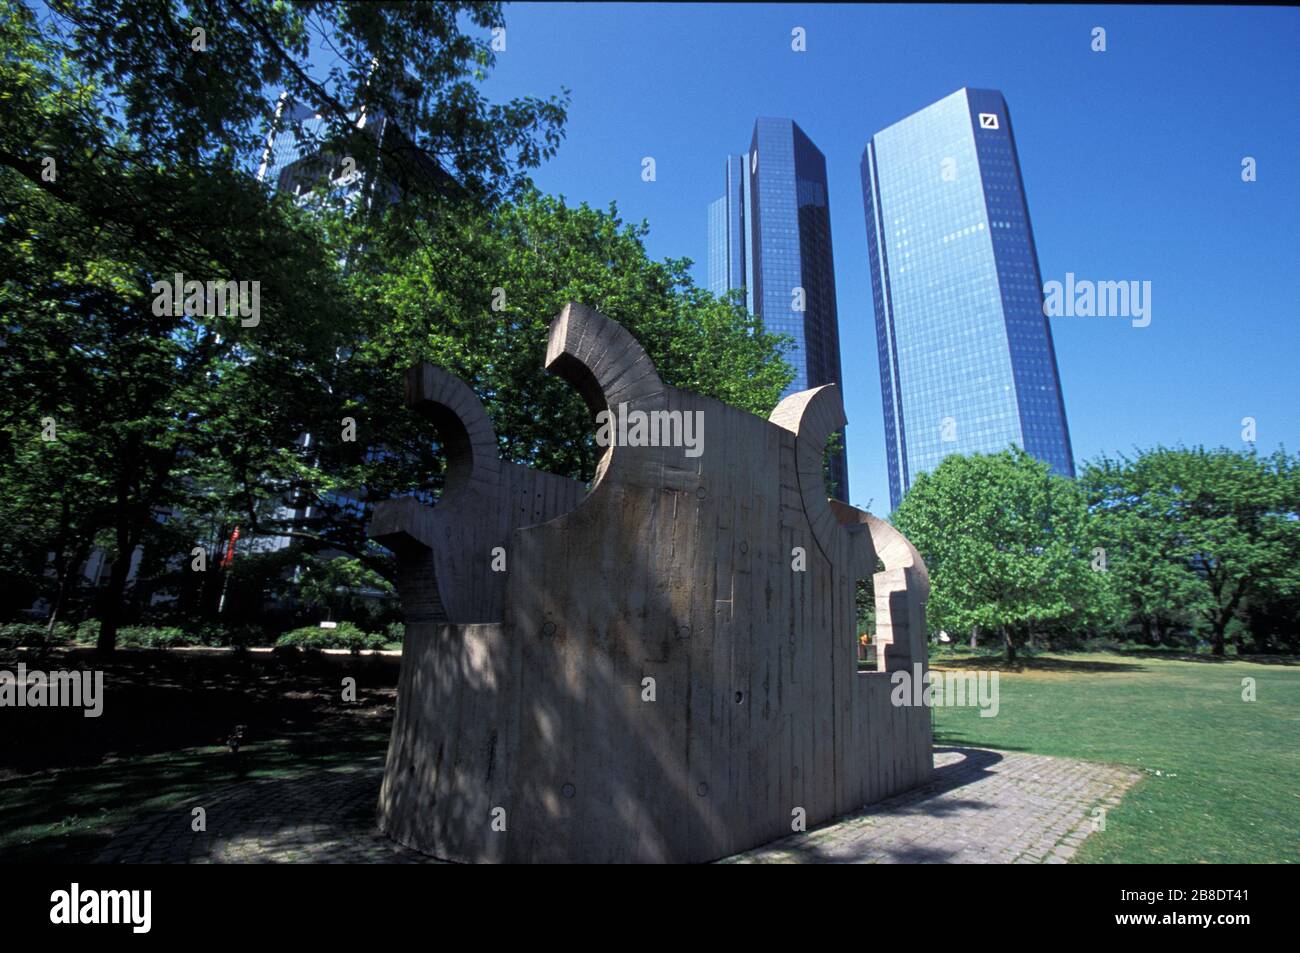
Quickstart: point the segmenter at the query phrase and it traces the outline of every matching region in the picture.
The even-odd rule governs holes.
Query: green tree
[[[199,0],[180,6],[148,0],[53,0],[39,17],[26,5],[0,0],[0,310],[5,316],[0,346],[1,494],[34,504],[19,513],[18,529],[29,534],[21,554],[1,549],[9,576],[43,581],[45,561],[33,555],[55,552],[56,606],[89,540],[106,531],[114,568],[100,608],[100,649],[115,645],[132,555],[149,542],[161,515],[205,496],[219,460],[226,473],[261,467],[266,446],[292,456],[301,425],[318,414],[312,400],[356,332],[337,250],[323,226],[283,197],[274,197],[253,176],[268,132],[284,122],[267,90],[282,89],[325,119],[318,143],[327,154],[355,156],[360,167],[380,158],[400,176],[402,157],[379,154],[395,145],[361,133],[354,119],[362,107],[390,116],[402,127],[407,147],[455,176],[461,202],[486,206],[523,185],[526,171],[554,152],[561,135],[565,100],[525,98],[492,105],[477,86],[492,63],[489,30],[504,22],[497,4],[284,3],[279,0]],[[260,283],[260,323],[248,327],[235,314],[187,313],[153,307],[154,282],[175,275]],[[271,492],[249,493],[252,478],[226,481],[235,511],[256,511]],[[41,439],[41,420],[55,420],[59,447]]]
[[[1143,644],[1158,645],[1165,641],[1173,630],[1191,621],[1189,609],[1195,598],[1195,583],[1186,566],[1167,557],[1168,528],[1149,518],[1148,487],[1139,485],[1131,468],[1105,458],[1083,468],[1078,478],[1094,517],[1090,524],[1096,548],[1094,558],[1100,561],[1116,603],[1108,627],[1118,635],[1130,635],[1135,624]]]
[[[437,492],[442,466],[426,423],[403,407],[403,369],[423,359],[447,368],[470,383],[490,413],[504,458],[570,477],[589,480],[598,460],[590,411],[571,387],[543,369],[549,322],[570,300],[590,304],[624,324],[644,346],[666,382],[766,416],[794,375],[782,358],[787,339],[769,333],[736,302],[717,299],[691,283],[688,260],[652,261],[643,245],[648,226],[623,223],[613,206],[605,212],[526,190],[514,200],[480,211],[411,202],[392,208],[383,221],[336,218],[340,245],[356,250],[347,269],[355,337],[345,357],[329,368],[313,393],[317,422],[302,425],[316,435],[310,456],[289,454],[274,440],[244,453],[259,453],[256,464],[242,469],[250,495],[289,491],[321,515],[313,524],[291,526],[259,520],[261,532],[289,532],[315,551],[340,550],[387,576],[393,571],[385,553],[366,540],[364,522],[349,498],[379,499],[416,489]],[[356,441],[343,440],[340,422],[346,416],[356,422]]]
[[[570,299],[598,306],[639,336],[667,381],[766,415],[791,377],[780,342],[734,302],[719,301],[690,283],[687,260],[649,261],[643,246],[646,225],[626,225],[617,215],[542,197],[529,187],[525,172],[552,154],[560,139],[566,100],[523,98],[499,105],[486,102],[476,86],[492,63],[487,30],[502,25],[499,7],[485,4],[282,3],[265,0],[200,0],[180,8],[147,0],[55,0],[40,18],[12,0],[0,2],[0,228],[3,232],[0,351],[0,494],[24,538],[21,546],[0,548],[5,576],[46,591],[55,605],[92,541],[107,547],[114,568],[100,605],[100,648],[111,649],[128,601],[127,570],[142,546],[156,587],[177,545],[177,514],[223,539],[230,528],[295,535],[314,553],[342,551],[375,573],[391,570],[387,555],[366,540],[361,511],[346,500],[438,487],[438,458],[420,422],[402,408],[401,367],[422,358],[444,364],[469,380],[490,407],[506,457],[572,476],[591,476],[596,457],[590,420],[575,394],[540,368],[548,320]],[[326,157],[353,156],[362,169],[377,161],[405,200],[383,214],[358,215],[269,193],[253,176],[267,133],[284,122],[269,89],[282,89],[326,120],[315,144]],[[258,281],[261,319],[250,326],[237,313],[155,307],[155,283],[179,273],[188,278]],[[404,136],[383,141],[361,134],[354,120],[361,107],[393,117]],[[286,501],[319,514],[306,524],[277,518]],[[41,440],[41,421],[55,419],[57,442]],[[413,175],[433,162],[451,175]],[[356,440],[341,436],[348,417],[356,424]]]
[[[649,225],[624,223],[613,204],[604,211],[526,190],[513,202],[474,217],[421,215],[413,203],[395,211],[378,241],[367,244],[372,257],[354,271],[354,298],[383,302],[379,323],[357,356],[392,375],[392,369],[421,359],[445,366],[467,380],[489,407],[507,458],[569,476],[591,476],[595,467],[594,430],[582,400],[564,383],[542,368],[550,320],[571,300],[593,306],[625,326],[647,350],[664,381],[766,416],[794,375],[782,358],[787,340],[765,332],[760,322],[735,301],[717,299],[692,283],[689,259],[651,260],[643,244]]]
[[[301,566],[301,581],[296,594],[306,605],[326,608],[331,619],[347,619],[365,624],[375,612],[376,600],[393,595],[394,589],[390,582],[355,558],[337,557],[330,559],[308,557]]]
[[[1266,458],[1254,452],[1196,448],[1156,448],[1133,457],[1105,458],[1089,465],[1082,476],[1091,507],[1115,554],[1109,561],[1135,614],[1172,613],[1180,604],[1195,626],[1209,637],[1214,655],[1224,655],[1230,625],[1241,620],[1252,596],[1256,614],[1265,614],[1268,600],[1284,600],[1300,592],[1300,484],[1296,459],[1280,450]]]
[[[927,614],[932,627],[961,632],[977,627],[1001,633],[1008,662],[1014,661],[1018,648],[1035,627],[1081,617],[1100,583],[1090,568],[1087,544],[1087,510],[1075,482],[1052,475],[1047,466],[1016,447],[993,455],[949,456],[933,471],[919,476],[894,514],[893,522],[920,551],[930,572],[931,592]]]

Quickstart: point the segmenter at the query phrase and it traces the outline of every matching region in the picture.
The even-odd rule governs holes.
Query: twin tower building
[[[918,474],[934,469],[948,453],[998,452],[1015,443],[1065,477],[1074,475],[1073,458],[1050,328],[1043,311],[1042,283],[1008,110],[1000,92],[964,88],[875,134],[863,152],[860,168],[880,370],[891,508],[895,509]],[[761,317],[767,330],[790,335],[796,344],[787,356],[797,373],[787,393],[843,381],[839,339],[825,156],[791,119],[758,118],[746,153],[726,159],[726,193],[709,206],[708,283],[713,294],[742,289],[747,309]],[[830,466],[837,497],[850,499],[843,441]]]

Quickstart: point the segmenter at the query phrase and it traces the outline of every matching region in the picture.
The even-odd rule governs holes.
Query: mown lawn
[[[1104,863],[1247,863],[1300,861],[1300,665],[1191,657],[1172,659],[1154,654],[1045,654],[1026,661],[1022,671],[1007,671],[999,658],[962,656],[933,659],[934,668],[993,669],[1000,671],[1000,709],[997,717],[981,718],[976,708],[935,708],[936,742],[1063,756],[1131,766],[1144,776],[1106,818],[1106,829],[1088,838],[1076,859]],[[1255,679],[1256,702],[1243,701],[1243,679]]]

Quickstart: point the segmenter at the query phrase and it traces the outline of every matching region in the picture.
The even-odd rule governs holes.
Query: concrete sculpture
[[[790,395],[765,419],[662,383],[649,357],[623,327],[588,308],[572,303],[552,322],[545,363],[580,392],[593,412],[639,412],[667,424],[675,413],[700,415],[699,454],[689,457],[682,446],[611,444],[590,487],[499,460],[493,426],[467,385],[427,364],[408,373],[408,401],[433,419],[449,464],[444,494],[435,508],[405,498],[377,505],[369,533],[397,554],[407,626],[397,708],[379,807],[380,826],[396,841],[429,854],[458,861],[622,862],[711,860],[770,841],[930,780],[932,771],[930,711],[891,704],[889,672],[925,663],[926,570],[915,549],[890,525],[825,495],[822,463],[827,437],[846,423],[833,385]],[[855,588],[867,576],[875,577],[880,670],[860,673],[856,662]]]

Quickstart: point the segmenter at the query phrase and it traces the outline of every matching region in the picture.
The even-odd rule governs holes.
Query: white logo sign
[[[56,890],[51,895],[50,922],[54,924],[128,924],[134,933],[141,934],[151,932],[151,890],[81,890],[75,881],[69,890]]]
[[[980,128],[985,129],[999,129],[998,114],[986,113],[979,113],[979,117]]]

